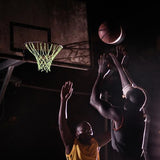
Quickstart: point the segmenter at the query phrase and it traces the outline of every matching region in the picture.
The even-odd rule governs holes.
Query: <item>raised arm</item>
[[[125,97],[125,98],[130,100],[131,102],[136,103],[140,106],[139,112],[140,111],[144,112],[143,113],[145,126],[144,124],[144,128],[142,145],[142,153],[141,157],[144,153],[144,156],[145,160],[149,160],[149,155],[147,151],[148,147],[148,141],[150,125],[150,116],[148,112],[147,105],[148,107],[149,97],[147,91],[141,87],[135,84],[129,75],[126,69],[123,65],[123,60],[125,59],[126,55],[126,51],[122,46],[118,46],[117,48],[116,46],[117,53],[117,57],[113,54],[110,54],[111,57],[119,73],[121,80],[122,86],[122,90]],[[123,57],[122,62],[119,62],[117,59],[118,55],[121,54],[123,54]]]
[[[121,81],[123,94],[124,98],[128,99],[129,100],[133,103],[135,103],[142,107],[143,109],[143,105],[144,106],[146,102],[146,97],[147,99],[144,89],[136,85],[131,78],[128,73],[126,69],[123,65],[123,62],[127,54],[126,50],[121,46],[117,46],[116,48],[117,52],[117,56],[111,53],[109,54],[113,61],[119,73]],[[119,55],[123,56],[122,61],[120,62],[118,61],[118,57]]]
[[[68,155],[69,154],[72,148],[73,143],[74,139],[74,135],[71,132],[70,127],[69,129],[67,118],[68,120],[67,113],[68,101],[70,98],[72,94],[73,90],[73,87],[72,89],[73,83],[69,81],[68,82],[64,82],[66,83],[62,86],[60,96],[61,100],[60,101],[60,105],[58,121],[60,134],[65,147],[65,151]]]
[[[104,112],[104,106],[103,103],[101,99],[102,93],[101,94],[102,90],[103,77],[106,69],[107,63],[105,56],[105,54],[102,55],[100,55],[100,57],[98,61],[99,68],[98,69],[98,74],[94,84],[92,88],[92,90],[90,98],[90,103],[102,116]],[[111,104],[108,102],[107,104],[106,102],[106,106],[105,108],[107,107],[109,108]]]
[[[90,98],[90,103],[100,114],[102,116],[107,119],[109,119],[113,120],[117,122],[119,122],[121,118],[119,117],[121,117],[118,109],[113,106],[108,100],[108,93],[105,89],[102,94],[102,84],[104,79],[103,78],[105,74],[108,63],[108,62],[104,53],[103,55],[101,55],[98,61],[99,66],[98,70],[98,74],[95,82],[92,88],[92,90]],[[109,75],[109,72],[108,73]]]
[[[94,84],[92,88],[92,90],[90,98],[90,103],[100,114],[102,116],[106,119],[110,119],[114,121],[116,123],[116,127],[117,125],[118,127],[121,122],[121,116],[120,111],[116,108],[109,102],[107,98],[108,96],[107,91],[104,91],[105,95],[102,95],[102,89],[104,81],[104,76],[105,74],[105,79],[111,76],[110,72],[112,72],[108,67],[109,63],[105,54],[101,55],[98,61],[99,68],[98,69],[98,74]],[[104,146],[105,145],[109,142],[110,142],[111,138],[110,132],[110,128],[109,127],[103,132],[99,133],[96,137],[96,138],[98,142],[100,147]]]

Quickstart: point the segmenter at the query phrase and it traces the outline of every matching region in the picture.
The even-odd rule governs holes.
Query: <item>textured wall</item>
[[[16,26],[13,31],[14,37],[14,42],[11,41],[10,22],[14,22],[24,24],[50,29],[51,33],[51,42],[57,43],[65,46],[61,53],[56,57],[55,61],[61,62],[89,67],[91,66],[91,55],[89,45],[88,29],[87,18],[86,3],[82,1],[67,0],[67,1],[63,0],[59,1],[53,0],[43,0],[35,1],[37,0],[32,1],[28,0],[22,1],[18,0],[12,1],[2,1],[0,6],[1,10],[0,11],[0,34],[1,32],[0,41],[0,52],[15,55],[22,55],[21,53],[15,52],[9,47],[12,42],[14,47],[19,48],[25,49],[24,44],[27,41],[47,41],[47,37],[43,30],[36,30],[33,28],[29,28],[21,26]]]

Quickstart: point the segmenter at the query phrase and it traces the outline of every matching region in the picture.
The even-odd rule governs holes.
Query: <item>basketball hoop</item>
[[[30,52],[35,56],[37,62],[38,68],[38,70],[42,72],[42,71],[46,71],[46,73],[50,72],[51,71],[50,69],[52,62],[54,59],[62,49],[63,47],[64,46],[54,43],[44,42],[34,41],[32,42],[28,42],[24,43],[25,46],[28,50]]]

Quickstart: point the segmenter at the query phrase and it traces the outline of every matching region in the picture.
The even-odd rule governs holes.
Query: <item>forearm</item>
[[[100,90],[103,78],[103,75],[100,73],[98,73],[98,75],[94,84],[92,90],[90,98],[90,104],[92,105],[96,104],[97,100],[98,101],[100,97],[100,93],[101,91]]]
[[[101,90],[103,78],[103,74],[99,73],[98,74],[97,78],[93,86],[91,95],[90,99],[90,103],[100,114],[101,115],[105,118],[109,118],[109,120],[111,115],[110,113],[111,109],[109,108],[111,108],[111,104],[108,102],[104,102],[104,100],[101,100],[100,95],[102,91]]]
[[[66,114],[67,106],[67,101],[65,101],[61,100],[60,105],[59,113],[58,122],[60,129],[62,129],[65,123],[66,125],[67,122],[67,112]]]
[[[123,94],[126,99],[127,92],[128,93],[132,88],[132,84],[133,84],[130,77],[129,76],[126,70],[119,62],[116,57],[112,54],[110,54],[111,57],[116,67],[120,77],[122,88]]]
[[[68,121],[66,115],[65,110],[67,110],[67,101],[63,101],[61,100],[60,108],[59,113],[58,121],[60,134],[61,134],[61,137],[65,146],[72,144],[73,140],[73,136],[68,125]]]
[[[130,85],[130,82],[127,74],[126,73],[125,68],[123,68],[121,64],[116,60],[118,59],[114,59],[114,62],[119,74],[121,80],[122,88],[126,87],[126,86]]]

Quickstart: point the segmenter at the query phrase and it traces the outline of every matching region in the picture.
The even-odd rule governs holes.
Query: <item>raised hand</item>
[[[116,46],[116,57],[120,64],[124,66],[125,64],[126,66],[128,58],[126,48],[123,46]]]
[[[108,65],[110,64],[107,63],[106,56],[104,53],[102,56],[101,54],[99,59],[98,60],[99,69],[98,67],[98,73],[105,73],[106,70]]]
[[[69,81],[65,82],[66,83],[62,86],[61,91],[61,95],[60,93],[61,100],[68,100],[71,96],[73,92],[73,83],[70,81]]]

